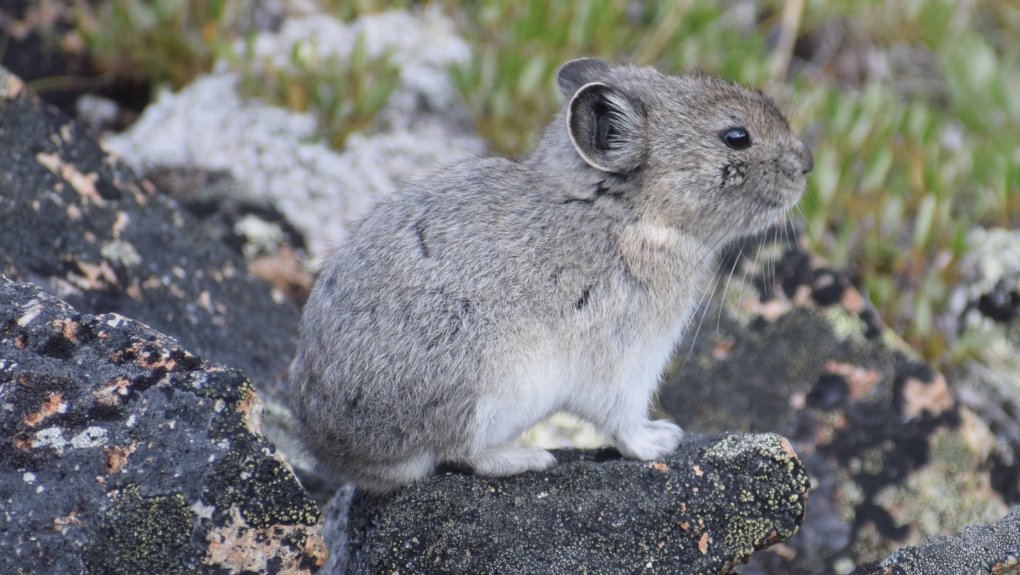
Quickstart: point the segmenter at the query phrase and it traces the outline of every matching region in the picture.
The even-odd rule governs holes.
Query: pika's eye
[[[751,144],[751,140],[747,130],[741,127],[735,127],[727,130],[722,133],[721,138],[726,145],[733,149],[743,149],[748,148]]]

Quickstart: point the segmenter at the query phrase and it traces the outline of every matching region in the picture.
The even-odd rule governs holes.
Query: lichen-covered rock
[[[992,484],[1013,503],[1020,503],[1020,230],[974,228],[968,235],[968,251],[961,265],[964,275],[954,298],[957,325],[954,331],[958,337],[955,348],[958,355],[966,358],[961,363],[956,382],[961,402],[995,429],[999,440],[990,450],[989,465]]]
[[[79,121],[71,120],[40,103],[18,78],[0,69],[0,272],[15,280],[35,283],[84,313],[117,313],[137,320],[179,340],[183,347],[202,357],[242,370],[256,386],[270,413],[264,431],[309,481],[320,481],[288,432],[290,417],[282,399],[281,386],[294,353],[299,312],[296,306],[246,270],[245,259],[217,236],[215,227],[203,224],[99,147]]]
[[[854,570],[852,575],[895,575],[970,574],[987,573],[993,575],[1020,575],[1020,507],[1015,507],[1007,516],[992,524],[983,526],[967,526],[959,536],[939,536],[926,538],[920,545],[903,547],[884,560],[859,566]]]
[[[83,314],[31,284],[13,282],[0,275],[0,509],[0,572],[39,575],[55,573],[314,573],[326,559],[319,512],[278,452],[260,433],[261,403],[243,373],[201,360],[164,334],[117,314]]]
[[[758,549],[786,540],[796,531],[804,512],[808,482],[798,459],[784,438],[774,435],[731,434],[688,439],[673,455],[657,462],[624,461],[615,450],[557,452],[558,464],[546,471],[496,479],[446,472],[382,498],[341,491],[326,512],[330,548],[334,555],[325,572],[356,574],[381,573],[628,573],[725,573]],[[337,529],[329,521],[342,522],[349,515],[349,530]]]
[[[960,404],[948,380],[922,362],[880,322],[875,312],[844,276],[826,267],[825,262],[794,245],[778,242],[763,249],[759,260],[776,262],[736,270],[722,296],[723,308],[710,307],[700,329],[688,334],[660,396],[661,406],[689,432],[709,433],[729,429],[757,432],[772,431],[788,436],[813,480],[812,502],[800,533],[774,552],[756,555],[743,573],[849,573],[855,565],[888,555],[903,544],[918,544],[926,536],[955,532],[966,524],[986,524],[1005,514],[1010,500],[992,481],[990,455],[996,439],[987,421]],[[757,253],[754,243],[743,253]]]
[[[178,339],[186,348],[203,357],[243,370],[262,391],[271,395],[284,377],[293,354],[298,312],[296,306],[273,295],[270,286],[246,273],[244,259],[216,238],[207,238],[193,217],[156,192],[152,184],[135,176],[126,166],[104,152],[79,123],[62,116],[26,93],[18,79],[6,74],[0,98],[0,272],[15,280],[36,283],[84,313],[115,312],[138,320]]]

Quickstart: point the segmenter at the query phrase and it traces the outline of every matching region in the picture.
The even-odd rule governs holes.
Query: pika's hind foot
[[[521,447],[504,445],[489,448],[464,461],[477,475],[495,477],[501,477],[514,475],[529,471],[541,471],[546,469],[557,461],[549,451],[536,447]]]
[[[626,457],[644,461],[660,458],[674,451],[684,436],[682,429],[677,425],[665,420],[646,420],[636,427],[619,433],[614,436],[617,449]]]

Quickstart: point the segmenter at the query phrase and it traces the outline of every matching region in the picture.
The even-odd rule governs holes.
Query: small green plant
[[[329,13],[344,21],[350,21],[360,16],[379,13],[390,10],[405,9],[410,8],[414,2],[410,0],[321,0],[320,5]]]
[[[1001,22],[994,14],[1005,4],[991,1],[974,9],[941,0],[918,7],[918,3],[870,2],[854,20],[857,31],[879,46],[902,47],[904,42],[933,61],[932,77],[916,79],[894,74],[887,80],[872,79],[859,86],[840,85],[823,77],[795,83],[796,98],[803,102],[797,120],[823,134],[816,148],[816,169],[802,206],[812,244],[838,267],[849,269],[887,322],[928,359],[939,363],[951,359],[953,334],[939,328],[939,318],[950,312],[949,298],[962,273],[958,266],[967,249],[966,234],[975,225],[1015,226],[1020,220],[1020,172],[1017,160],[1020,102],[1011,86],[1020,85],[1020,44],[976,28],[979,23]],[[1013,18],[1013,39],[1020,38],[1020,20]]]
[[[235,64],[242,72],[241,90],[243,94],[300,112],[311,111],[318,117],[321,132],[333,148],[341,149],[350,133],[365,129],[386,104],[399,82],[399,70],[391,61],[389,55],[370,57],[365,50],[364,36],[358,34],[350,58],[342,59],[334,53],[324,57],[318,55],[312,46],[305,42],[296,43],[291,50],[289,62],[283,66],[275,65],[271,58],[256,59],[249,44],[246,55],[234,59]]]
[[[450,10],[463,16],[465,34],[475,47],[472,63],[453,70],[455,80],[475,118],[478,129],[496,151],[515,156],[530,148],[535,134],[559,106],[559,97],[552,80],[557,68],[567,60],[586,56],[657,64],[668,70],[698,67],[748,82],[761,81],[765,67],[763,58],[747,58],[749,54],[764,54],[763,38],[744,35],[719,21],[727,11],[716,3],[691,1],[634,3],[628,0],[583,0],[576,2],[546,2],[542,0],[485,0],[469,7],[450,6]]]
[[[243,20],[252,10],[254,0],[103,0],[99,2],[76,0],[74,4],[77,30],[84,42],[92,60],[106,76],[146,81],[155,86],[165,82],[175,89],[183,87],[199,73],[209,70],[213,62],[239,33]]]

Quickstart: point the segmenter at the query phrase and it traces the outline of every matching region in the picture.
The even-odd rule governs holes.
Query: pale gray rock
[[[268,58],[280,66],[290,66],[295,50],[310,58],[348,58],[360,34],[369,57],[387,57],[400,69],[400,85],[376,119],[372,132],[349,135],[344,150],[333,151],[317,136],[315,118],[240,96],[237,91],[239,74],[222,63],[177,93],[162,92],[127,132],[107,137],[106,146],[141,172],[157,167],[184,167],[229,172],[254,201],[271,201],[305,236],[314,260],[345,238],[348,228],[377,198],[387,195],[404,181],[423,176],[442,165],[484,151],[483,141],[475,135],[448,73],[449,66],[466,63],[470,56],[467,44],[454,34],[451,23],[434,10],[427,10],[420,16],[401,11],[365,16],[348,25],[326,15],[295,16],[285,21],[278,32],[260,32],[253,43],[257,62]]]

